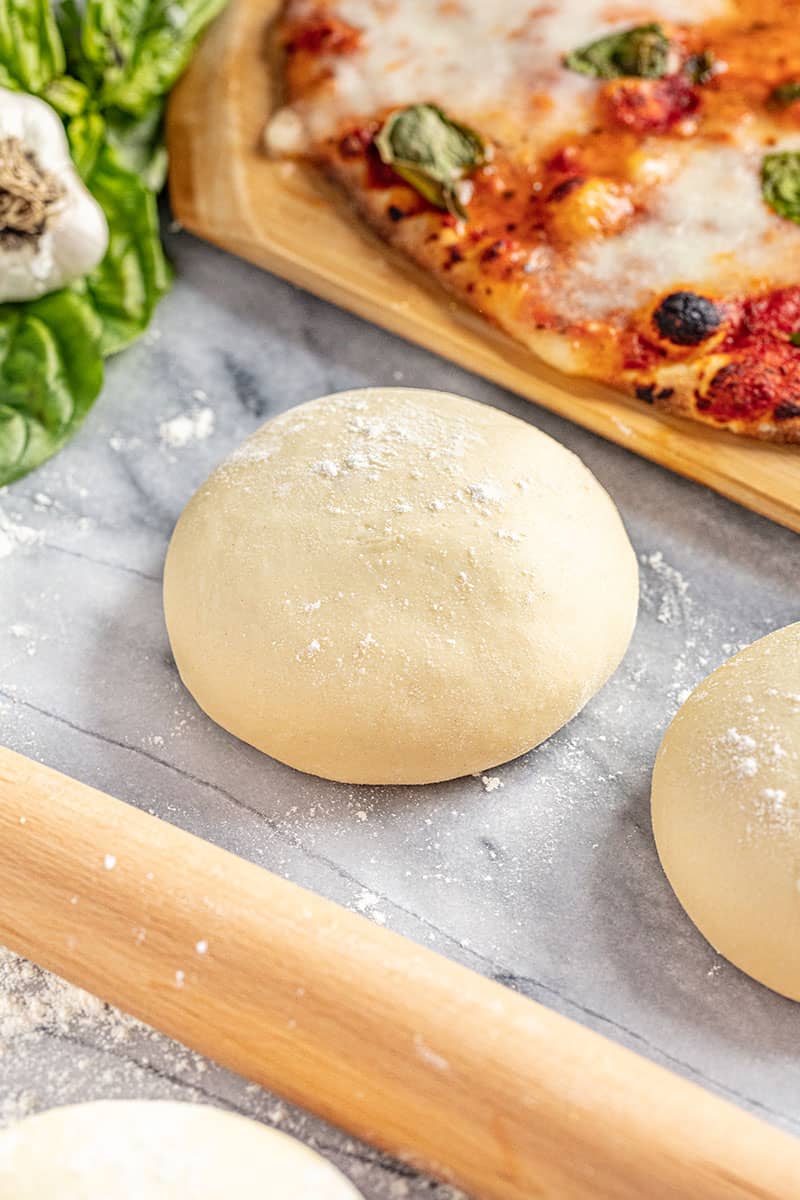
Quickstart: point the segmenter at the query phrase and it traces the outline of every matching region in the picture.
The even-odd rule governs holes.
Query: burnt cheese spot
[[[579,175],[572,175],[555,185],[549,193],[548,200],[557,202],[563,199],[585,182],[584,178]]]
[[[388,215],[393,222],[397,222],[404,218],[407,214],[402,209],[394,205],[390,205],[388,209]]]
[[[637,398],[648,404],[654,404],[656,400],[663,401],[669,399],[674,393],[673,387],[663,387],[658,390],[656,384],[648,384],[646,385],[636,385],[635,392]]]
[[[482,262],[489,262],[499,257],[503,251],[506,245],[505,240],[499,239],[493,242],[482,251],[480,257]]]
[[[775,419],[779,421],[800,417],[800,404],[796,403],[790,401],[779,405],[775,410],[774,415]]]
[[[713,302],[707,298],[692,292],[680,291],[666,296],[654,313],[654,321],[660,335],[675,344],[685,346],[696,345],[708,338],[719,326],[722,318],[719,310]]]

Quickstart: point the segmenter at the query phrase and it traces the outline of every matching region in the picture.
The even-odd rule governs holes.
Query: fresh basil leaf
[[[73,76],[81,79],[84,83],[88,83],[82,70],[83,60],[81,45],[81,13],[76,0],[59,0],[55,10],[56,20],[64,48],[68,72]]]
[[[98,155],[106,139],[106,126],[104,118],[98,112],[87,112],[70,121],[67,126],[67,134],[71,155],[80,176],[86,182],[93,172]]]
[[[800,79],[792,79],[784,82],[773,89],[768,98],[768,106],[774,108],[782,108],[787,107],[791,104],[800,99]]]
[[[106,143],[98,151],[92,171],[86,178],[87,185],[104,210],[109,226],[109,246],[103,261],[86,279],[87,292],[102,323],[101,349],[104,356],[116,353],[129,344],[147,328],[157,303],[170,286],[172,275],[161,246],[156,198],[136,175],[122,167],[110,146]]]
[[[99,346],[101,324],[87,299],[71,288],[23,305],[0,306],[0,485],[5,485],[29,472],[54,454],[75,432],[98,394],[102,385],[103,369]]]
[[[77,69],[82,79],[95,81],[101,108],[115,108],[138,117],[144,117],[155,101],[166,95],[186,67],[197,39],[207,24],[223,7],[225,0],[87,0],[80,31],[81,64]]]
[[[668,73],[670,44],[661,26],[655,23],[635,27],[605,36],[576,49],[565,57],[564,65],[574,71],[598,78],[609,79],[624,76],[651,78],[660,78]]]
[[[54,78],[64,73],[66,64],[63,46],[50,0],[0,0],[0,86],[40,94]]]
[[[375,146],[382,160],[433,205],[463,217],[467,214],[458,198],[456,186],[486,161],[486,150],[483,140],[475,131],[450,119],[442,110],[432,104],[416,104],[392,113],[382,127],[375,139]]]
[[[788,341],[794,346],[800,347],[800,331],[795,331],[789,335]]]
[[[42,97],[63,117],[74,117],[80,115],[86,110],[89,100],[89,91],[85,84],[69,75],[60,75],[51,80],[42,92]]]
[[[800,151],[787,151],[766,154],[762,162],[761,177],[762,193],[764,200],[777,214],[800,224]]]
[[[143,117],[135,117],[120,110],[110,109],[105,114],[108,140],[121,166],[137,175],[151,191],[159,192],[165,183],[167,170],[167,154],[164,138],[163,105],[157,101]]]

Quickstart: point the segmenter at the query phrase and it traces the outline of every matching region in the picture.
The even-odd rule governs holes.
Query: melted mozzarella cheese
[[[563,68],[562,57],[573,48],[617,29],[653,20],[694,24],[736,12],[732,0],[558,0],[536,4],[526,0],[333,0],[327,10],[362,32],[357,51],[322,57],[329,76],[324,87],[297,98],[291,106],[293,138],[298,118],[311,141],[326,137],[347,120],[368,118],[390,106],[432,101],[500,143],[506,134],[513,154],[531,153],[565,131],[586,132],[593,124],[597,81]],[[655,293],[682,288],[720,294],[768,283],[776,286],[797,281],[798,226],[776,214],[763,202],[759,169],[766,150],[800,149],[800,133],[765,142],[765,130],[752,121],[728,132],[729,141],[651,139],[634,173],[647,188],[643,209],[623,231],[579,242],[561,261],[559,269],[536,276],[537,287],[565,322],[598,319],[640,307]],[[312,19],[319,0],[291,0],[287,14],[294,20]]]
[[[763,150],[695,141],[685,146],[680,160],[672,163],[673,175],[653,191],[647,210],[621,234],[583,244],[574,262],[558,278],[558,291],[552,301],[567,319],[599,318],[618,308],[629,310],[645,302],[652,293],[683,288],[720,294],[747,288],[766,276],[773,286],[797,282],[798,225],[774,213],[762,199],[759,173]],[[769,149],[800,150],[800,133],[783,139]]]
[[[303,116],[312,140],[332,133],[343,119],[368,118],[388,107],[418,102],[435,102],[453,114],[476,123],[485,134],[500,140],[513,129],[515,142],[524,131],[534,143],[548,140],[560,129],[579,127],[587,121],[597,81],[562,68],[562,55],[585,42],[621,28],[651,20],[697,22],[730,11],[730,0],[655,0],[651,4],[629,0],[560,0],[532,5],[531,0],[454,0],[440,4],[430,0],[338,0],[326,8],[362,33],[359,49],[349,54],[322,56],[333,86],[294,106]],[[309,19],[318,7],[317,0],[293,0],[288,9],[291,19]]]

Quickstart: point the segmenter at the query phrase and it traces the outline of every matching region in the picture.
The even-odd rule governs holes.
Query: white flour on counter
[[[193,442],[205,440],[213,434],[215,426],[214,410],[209,407],[196,405],[190,410],[176,415],[161,422],[159,426],[159,434],[162,445],[169,448],[178,449],[185,447]],[[194,398],[205,398],[205,394],[198,391],[194,393]]]
[[[43,540],[43,533],[35,528],[22,524],[11,518],[0,509],[0,559],[10,556],[18,548],[27,547],[35,545]]]
[[[53,1067],[52,1043],[58,1039],[72,1043],[80,1056],[81,1047],[96,1048],[102,1055],[115,1054],[116,1080],[109,1090],[110,1070],[96,1079],[100,1093],[129,1096],[140,1071],[150,1065],[148,1057],[128,1058],[120,1048],[130,1041],[139,1050],[144,1043],[159,1060],[159,1070],[166,1061],[170,1074],[185,1077],[174,1081],[190,1087],[207,1068],[204,1059],[85,991],[44,970],[7,949],[0,946],[0,1076],[7,1057],[24,1055],[32,1061],[44,1053],[48,1061],[46,1096],[42,1095],[32,1081],[24,1090],[1,1095],[0,1102],[0,1126],[7,1125],[45,1107],[76,1101],[82,1076],[73,1063],[65,1060],[62,1070]]]

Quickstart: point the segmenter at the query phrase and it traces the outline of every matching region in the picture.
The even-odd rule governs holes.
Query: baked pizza
[[[460,298],[560,370],[605,381],[662,410],[745,435],[780,442],[800,442],[800,6],[796,0],[449,0],[289,0],[275,29],[284,62],[285,104],[272,117],[266,134],[270,153],[307,157],[340,183],[369,224]]]

